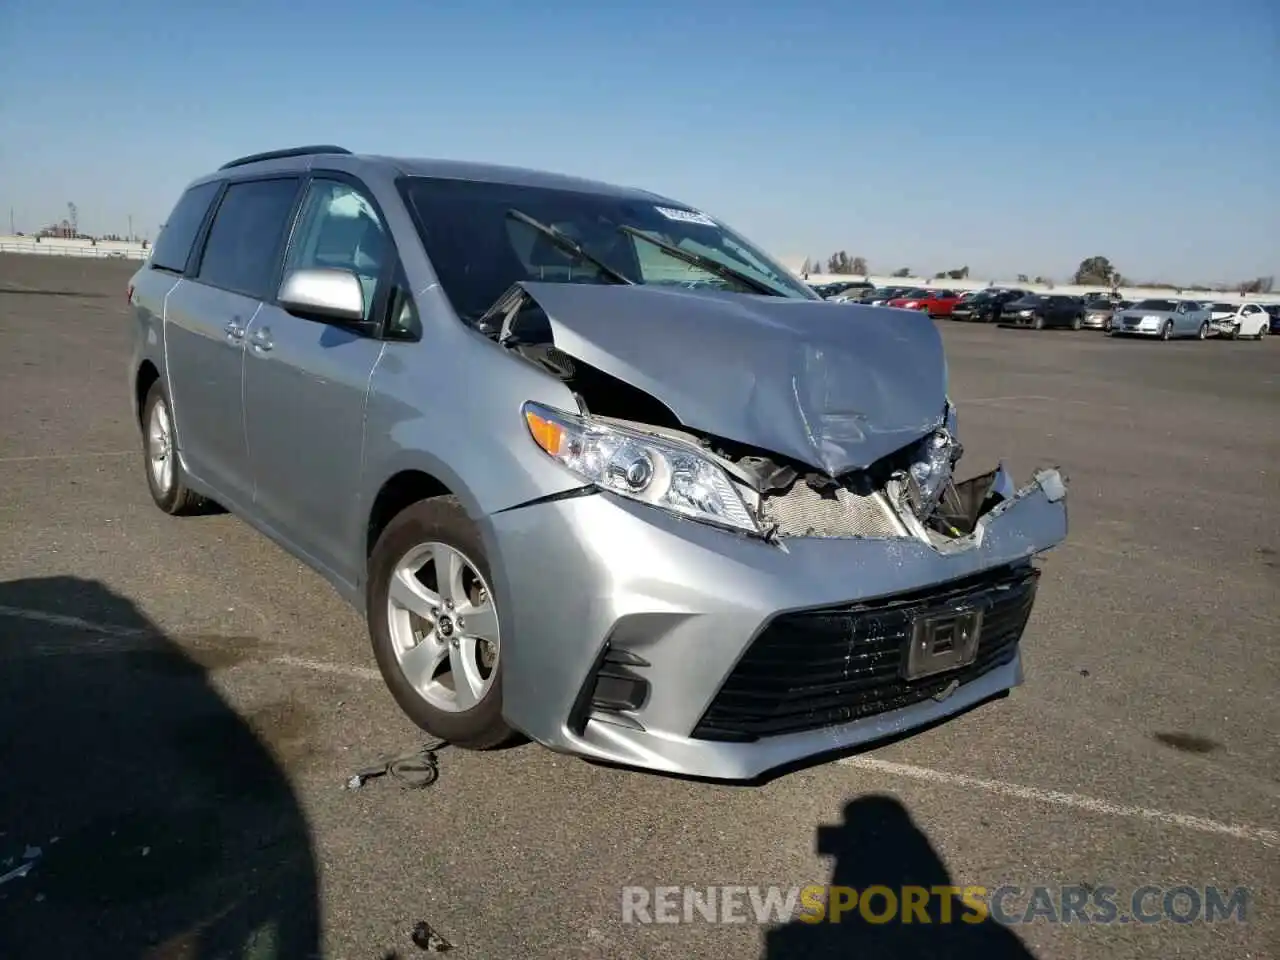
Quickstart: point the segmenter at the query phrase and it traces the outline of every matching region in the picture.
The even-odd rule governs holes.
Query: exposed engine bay
[[[957,484],[953,471],[964,450],[956,434],[955,410],[945,400],[933,421],[909,443],[863,467],[832,474],[790,457],[690,427],[663,400],[617,376],[571,355],[557,343],[554,326],[536,297],[517,284],[475,323],[481,332],[564,382],[574,394],[580,414],[600,422],[694,447],[728,476],[767,540],[797,537],[840,538],[915,538],[940,545],[972,534],[980,518],[1012,495],[1012,489],[1000,487],[998,470]]]

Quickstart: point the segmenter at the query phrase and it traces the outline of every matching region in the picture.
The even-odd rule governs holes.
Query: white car
[[[1261,305],[1253,303],[1243,304],[1235,304],[1223,302],[1215,302],[1210,305],[1211,315],[1210,325],[1212,330],[1219,335],[1234,339],[1245,337],[1261,340],[1269,331],[1270,317]]]

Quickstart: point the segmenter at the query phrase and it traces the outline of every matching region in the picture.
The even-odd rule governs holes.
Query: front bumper
[[[800,683],[800,693],[821,698],[766,710],[752,737],[750,702],[743,713],[742,672],[765,644],[779,641],[771,625],[866,601],[884,608],[904,596],[958,587],[998,570],[1025,570],[1031,557],[1062,542],[1067,532],[1065,485],[1056,470],[1048,470],[981,519],[971,536],[939,548],[911,539],[785,539],[779,545],[728,533],[610,495],[595,493],[500,512],[483,520],[503,629],[503,713],[510,724],[547,747],[608,762],[688,775],[734,780],[749,779],[781,765],[896,734],[936,721],[1009,689],[1022,680],[1017,644],[1025,616],[998,655],[980,652],[978,666],[908,684],[892,674],[906,647],[870,649],[884,637],[844,635],[844,664],[815,691]],[[873,655],[885,660],[889,685],[868,702],[864,681],[851,681],[850,660]],[[799,670],[815,652],[801,643],[778,667]],[[798,692],[774,681],[774,698]],[[1000,470],[997,489],[1012,489]],[[736,726],[737,738],[724,739],[726,727]]]
[[[1239,322],[1234,320],[1219,320],[1215,321],[1211,321],[1209,327],[1212,332],[1218,335],[1226,336],[1230,336],[1234,333],[1238,333],[1240,326]]]
[[[1099,316],[1092,317],[1087,314],[1082,322],[1082,328],[1093,329],[1105,329],[1109,324],[1108,318]]]
[[[1162,326],[1149,324],[1143,325],[1113,324],[1110,332],[1117,336],[1133,336],[1160,337],[1162,333]]]

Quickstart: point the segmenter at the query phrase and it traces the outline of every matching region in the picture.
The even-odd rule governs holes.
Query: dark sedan
[[[989,289],[980,292],[973,296],[958,303],[950,315],[951,319],[956,320],[987,322],[999,322],[1006,304],[1013,302],[1027,296],[1027,292],[1019,289]]]
[[[1029,294],[1005,305],[1003,309],[1001,325],[1042,329],[1049,327],[1067,327],[1074,330],[1082,329],[1086,310],[1080,297],[1052,294]]]

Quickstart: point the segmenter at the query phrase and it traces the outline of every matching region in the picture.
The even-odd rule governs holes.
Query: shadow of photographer
[[[0,805],[0,876],[29,862],[29,871],[0,885],[0,936],[6,957],[118,957],[183,960],[217,957],[298,960],[320,955],[317,878],[307,821],[284,773],[259,739],[210,684],[205,671],[126,600],[98,583],[68,576],[0,583],[0,761],[5,779]]]
[[[887,888],[897,900],[897,909],[891,912],[883,895],[874,896],[866,914],[854,900],[834,923],[829,918],[817,923],[795,920],[765,934],[762,960],[807,960],[811,958],[858,958],[862,960],[917,958],[932,960],[1034,960],[1034,955],[1012,931],[989,919],[979,920],[979,913],[966,905],[960,893],[934,892],[934,888],[955,886],[945,865],[905,809],[895,798],[875,794],[846,803],[842,825],[819,827],[816,852],[835,859],[830,886],[850,888],[859,896],[870,887]],[[903,922],[902,900],[904,888],[922,888],[930,893],[923,906],[929,922],[924,924],[917,912],[912,922]]]

